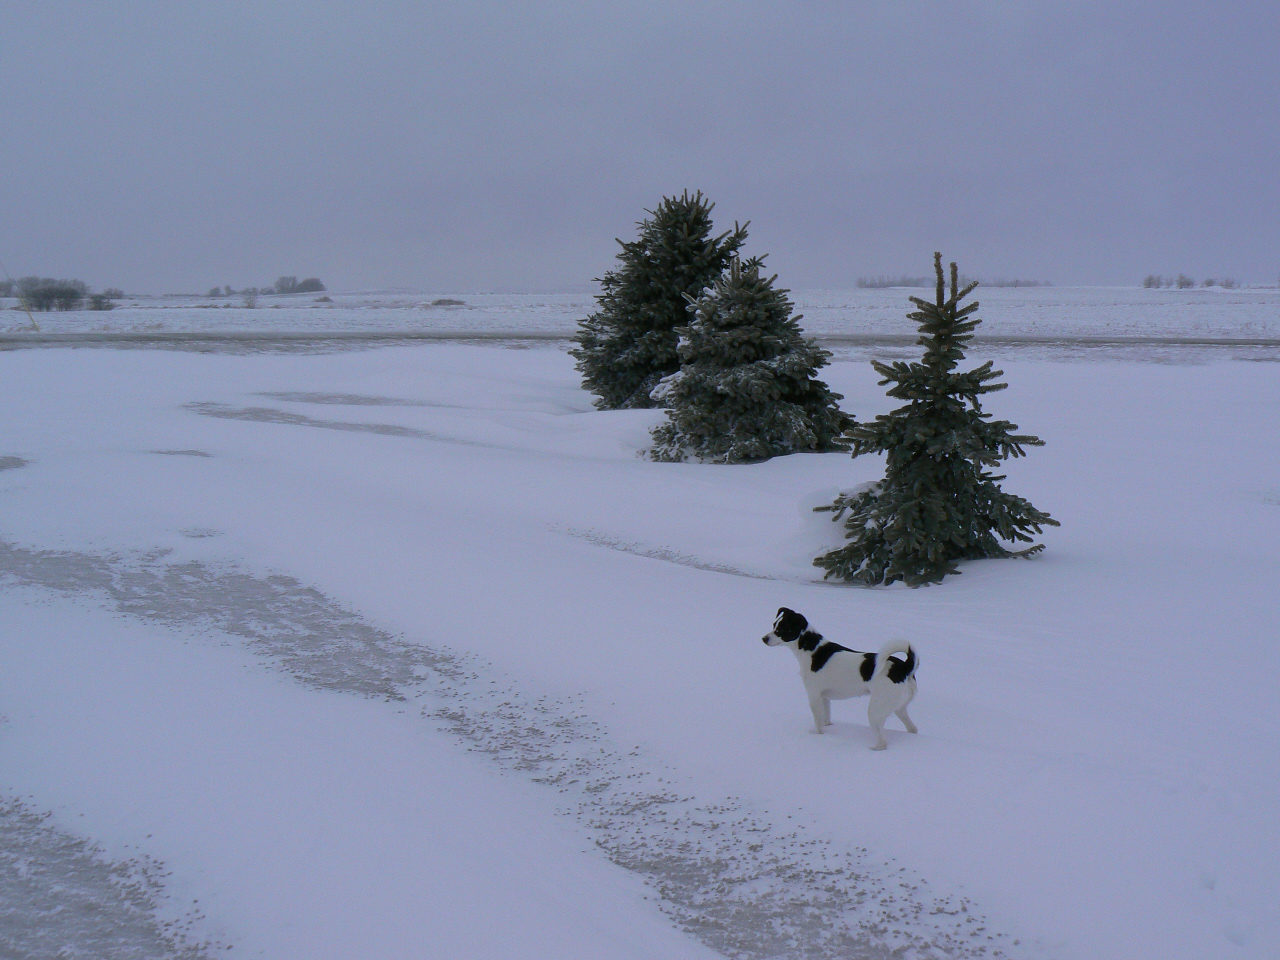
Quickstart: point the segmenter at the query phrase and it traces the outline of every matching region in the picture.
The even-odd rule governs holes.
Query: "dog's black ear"
[[[802,615],[793,610],[784,607],[779,610],[778,616],[775,620],[775,633],[785,642],[790,642],[800,636],[808,626],[806,618]]]

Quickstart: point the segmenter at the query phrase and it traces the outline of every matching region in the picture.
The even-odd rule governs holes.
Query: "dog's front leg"
[[[823,734],[825,726],[829,724],[830,703],[826,697],[820,694],[815,694],[810,697],[810,705],[813,716],[816,734]]]

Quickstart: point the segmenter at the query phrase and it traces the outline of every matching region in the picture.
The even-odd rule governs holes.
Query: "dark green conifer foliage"
[[[836,404],[841,397],[814,376],[831,355],[804,337],[785,290],[773,287],[775,277],[760,276],[761,259],[733,261],[728,272],[695,299],[690,296],[691,323],[678,329],[680,370],[660,383],[654,393],[668,410],[668,421],[654,429],[654,460],[735,463],[755,461],[798,452],[846,449],[838,438],[849,422]]]
[[[990,382],[1003,374],[988,362],[965,373],[956,369],[980,319],[973,317],[979,303],[959,304],[978,284],[971,283],[959,290],[956,264],[950,264],[950,294],[947,298],[940,253],[935,253],[936,304],[910,297],[919,310],[907,316],[918,323],[925,354],[921,362],[872,363],[892,397],[909,402],[872,422],[855,424],[845,435],[853,456],[881,452],[887,454],[884,480],[816,509],[834,511],[836,521],[844,514],[849,543],[814,560],[826,576],[873,585],[901,580],[912,586],[941,581],[948,573],[957,573],[956,561],[988,557],[1031,556],[1044,548],[1039,544],[1014,552],[1003,543],[1031,540],[1045,525],[1058,526],[1058,522],[1022,498],[1003,492],[997,482],[1006,478],[989,471],[1006,458],[1024,455],[1023,447],[1044,445],[1038,437],[1015,434],[1017,424],[990,420],[979,404],[979,395],[1007,388],[1007,384]]]
[[[691,196],[686,190],[679,198],[668,197],[639,224],[639,238],[631,243],[618,242],[622,248],[617,269],[604,274],[598,311],[582,322],[576,340],[579,346],[571,352],[583,377],[584,387],[597,395],[594,405],[601,410],[655,407],[650,393],[660,380],[680,369],[675,328],[688,322],[686,295],[696,297],[722,273],[747,237],[745,225],[712,237],[711,212],[714,206],[699,191]]]

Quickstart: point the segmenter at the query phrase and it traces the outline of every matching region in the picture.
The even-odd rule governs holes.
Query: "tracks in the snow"
[[[924,881],[859,849],[846,849],[776,820],[735,797],[709,801],[689,795],[677,774],[655,769],[636,751],[618,744],[572,701],[534,697],[516,688],[479,659],[425,639],[414,643],[378,629],[316,590],[288,576],[258,576],[235,567],[169,561],[165,552],[129,557],[27,549],[0,541],[0,578],[68,593],[96,593],[119,611],[176,626],[213,628],[235,637],[306,685],[373,698],[420,701],[423,715],[476,752],[559,793],[565,812],[576,818],[608,859],[642,876],[658,895],[661,907],[682,928],[722,954],[742,960],[866,958],[996,958],[1008,955],[1009,939],[990,931],[968,902],[931,894]],[[38,884],[23,899],[25,915],[41,918],[36,902],[48,890]],[[55,932],[63,921],[51,915],[41,922]]]

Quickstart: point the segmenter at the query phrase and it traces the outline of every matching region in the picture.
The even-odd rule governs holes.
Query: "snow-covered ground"
[[[811,454],[740,467],[657,464],[636,457],[661,411],[594,412],[563,349],[423,344],[310,355],[51,349],[0,352],[5,417],[0,464],[0,953],[19,957],[229,955],[257,957],[778,957],[999,956],[1069,960],[1260,960],[1280,955],[1280,732],[1272,690],[1280,679],[1275,592],[1280,579],[1280,369],[1273,362],[1149,363],[1002,358],[1011,387],[988,405],[1048,442],[1008,468],[1007,486],[1062,521],[1036,560],[976,562],[939,587],[864,589],[820,583],[810,558],[838,540],[838,527],[810,508],[879,473],[875,460]],[[759,642],[780,604],[800,609],[828,637],[864,650],[905,635],[921,650],[918,737],[893,728],[887,752],[870,752],[864,702],[836,704],[833,732],[815,737],[792,658]],[[1174,302],[1162,330],[1276,329],[1276,292],[1122,292],[1147,304],[1133,316],[1091,294],[1096,322],[1134,329]],[[827,368],[847,410],[864,419],[890,407],[865,361]],[[1001,302],[1046,295],[1040,290],[983,291],[992,327]],[[892,303],[900,333],[903,291],[863,291]],[[1055,291],[1062,326],[1073,291]]]

